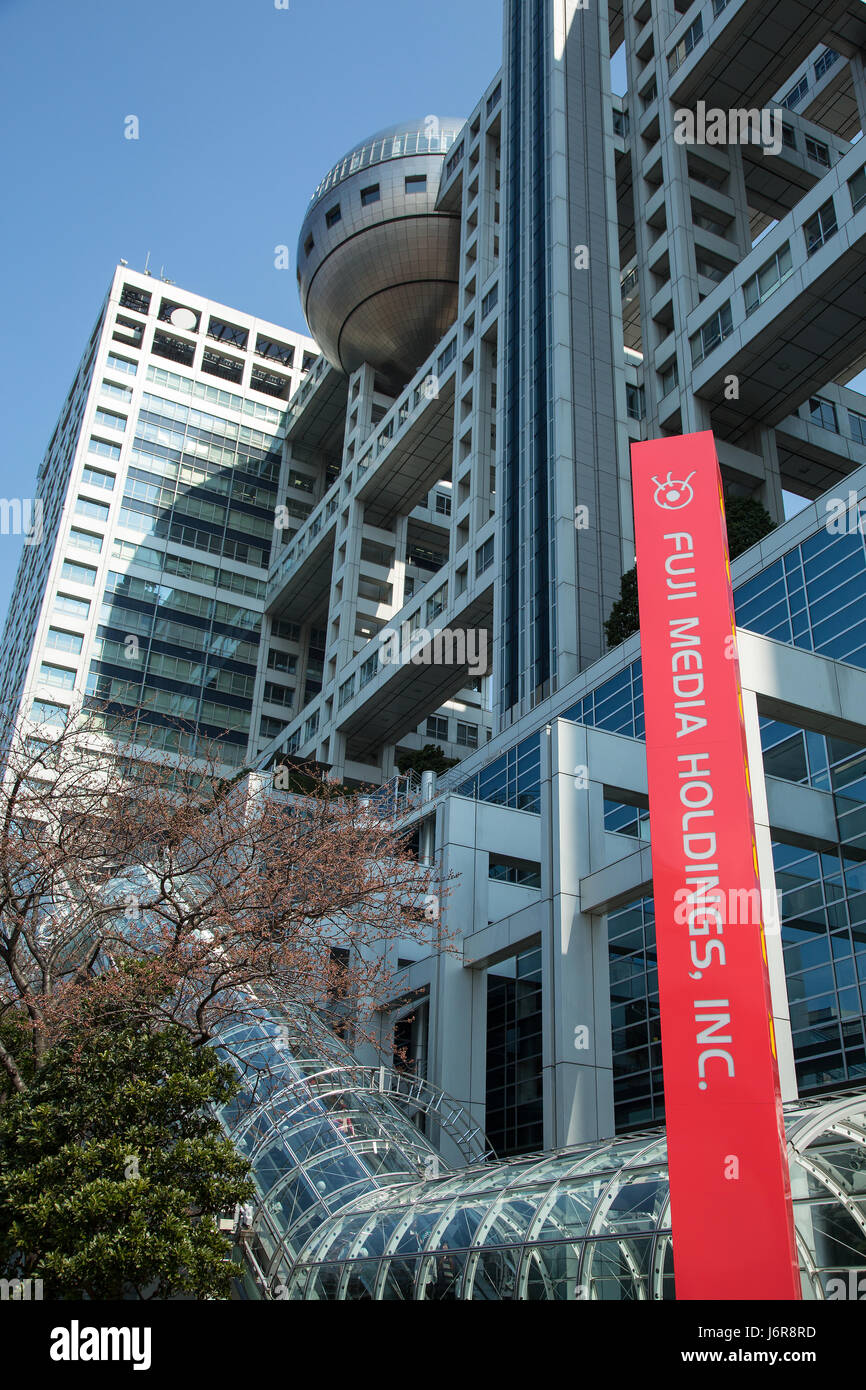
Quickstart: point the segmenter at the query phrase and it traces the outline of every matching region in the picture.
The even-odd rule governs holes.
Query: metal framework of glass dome
[[[249,1158],[258,1193],[243,1240],[247,1294],[276,1299],[456,1300],[650,1300],[675,1298],[665,1134],[658,1130],[500,1162],[491,1161],[479,1126],[437,1088],[381,1067],[363,1067],[327,1025],[310,1013],[290,1023],[263,1009],[225,1032],[221,1043],[238,1070],[243,1090],[219,1115],[236,1147]],[[866,1270],[866,1093],[795,1102],[784,1109],[804,1299],[847,1296],[851,1273]],[[469,1166],[450,1171],[419,1126],[448,1135]],[[748,1260],[748,1232],[743,1233],[743,1258]]]
[[[242,1236],[247,1291],[254,1296],[281,1297],[299,1251],[323,1222],[358,1198],[449,1170],[421,1127],[448,1137],[466,1163],[475,1164],[490,1156],[483,1131],[467,1111],[432,1084],[383,1066],[362,1066],[332,1030],[311,1012],[294,1010],[294,1024],[261,1005],[220,1032],[220,1050],[237,1070],[242,1090],[216,1114],[237,1149],[249,1160],[257,1191],[248,1225]]]
[[[464,1171],[441,1180],[368,1196],[324,1225],[301,1253],[285,1293],[292,1299],[512,1300],[559,1299],[651,1300],[675,1298],[665,1135],[658,1131]],[[848,1297],[849,1273],[866,1268],[866,1095],[794,1103],[785,1110],[803,1298]],[[743,1259],[748,1260],[748,1232],[743,1232]]]

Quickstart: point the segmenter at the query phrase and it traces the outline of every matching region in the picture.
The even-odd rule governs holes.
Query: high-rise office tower
[[[63,723],[71,706],[90,697],[118,709],[137,708],[142,741],[155,748],[196,753],[205,738],[218,744],[222,761],[230,769],[245,760],[281,462],[282,435],[287,402],[318,354],[314,341],[121,266],[116,272],[44,458],[36,483],[38,496],[15,587],[5,633],[2,693],[7,706],[43,725]],[[274,635],[266,694],[274,730],[290,693],[297,645]],[[308,509],[299,498],[287,502],[287,528],[299,525]]]

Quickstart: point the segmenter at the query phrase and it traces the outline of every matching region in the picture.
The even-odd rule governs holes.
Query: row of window
[[[441,742],[450,742],[449,719],[444,716],[429,716],[426,722],[425,731],[426,737],[435,739]],[[456,725],[456,735],[454,742],[460,746],[475,749],[478,745],[478,726],[467,722],[457,720]]]
[[[424,194],[427,190],[427,175],[407,175],[404,180],[404,190],[407,195]],[[362,207],[367,207],[381,201],[381,185],[377,183],[360,188],[360,202]],[[326,227],[329,229],[337,225],[342,219],[342,208],[340,203],[335,203],[325,214]],[[309,257],[315,246],[315,240],[311,232],[304,241],[304,255]]]
[[[834,403],[819,396],[811,397],[806,408],[810,422],[835,433],[841,433],[839,425],[837,409]],[[850,410],[847,411],[851,436],[857,443],[866,445],[866,418]]]
[[[199,332],[201,312],[163,297],[157,318],[189,332]],[[236,348],[247,350],[250,329],[223,320],[217,316],[211,315],[208,323],[207,336],[216,341],[227,343]],[[256,335],[255,352],[258,356],[292,367],[294,360],[294,349],[292,345],[275,340],[265,334],[260,333]],[[152,297],[151,293],[127,284],[123,286],[120,297],[120,306],[145,315],[150,312]],[[314,354],[305,352],[304,370],[308,370],[315,358]]]
[[[790,244],[786,242],[754,275],[744,282],[743,293],[747,317],[755,312],[793,273],[794,266]],[[693,367],[697,366],[734,330],[731,302],[727,301],[690,340]],[[808,256],[815,254],[838,230],[834,200],[830,198],[803,226]],[[861,169],[848,182],[855,215],[866,203],[866,170]]]

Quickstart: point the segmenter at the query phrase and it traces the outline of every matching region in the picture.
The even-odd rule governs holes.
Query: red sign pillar
[[[721,480],[711,431],[632,445],[632,467],[664,1081],[677,1298],[683,1299],[746,1300],[800,1299],[800,1284],[771,1006]]]

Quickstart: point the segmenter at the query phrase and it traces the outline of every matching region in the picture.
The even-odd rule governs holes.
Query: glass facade
[[[454,789],[456,794],[536,813],[540,813],[540,734],[535,733],[482,768],[473,776],[460,782]]]
[[[542,1059],[542,991],[541,950],[538,946],[489,969],[487,974],[486,1128],[490,1145],[497,1154],[504,1157],[537,1149],[543,1146]]]
[[[621,1132],[664,1120],[664,1107],[657,961],[653,899],[647,896],[609,913],[607,917],[615,1116],[616,1130]]]
[[[193,753],[199,750],[199,735],[219,743],[224,761],[237,765],[245,758],[261,625],[261,606],[214,597],[221,586],[257,602],[265,590],[281,457],[280,436],[146,392],[136,423],[119,518],[122,526],[143,538],[140,543],[121,539],[115,543],[114,557],[159,574],[148,579],[119,570],[109,571],[87,686],[88,696],[115,706],[145,706],[138,718],[151,745]],[[215,564],[167,553],[172,542],[213,556]],[[252,568],[252,574],[232,569],[232,561]],[[195,582],[207,584],[212,593],[203,595]]]
[[[509,122],[506,146],[507,165],[505,226],[508,243],[505,256],[504,349],[505,410],[502,461],[502,551],[501,698],[503,711],[513,708],[527,692],[547,693],[555,659],[556,608],[552,540],[548,519],[554,515],[554,476],[549,457],[551,299],[549,289],[548,101],[547,3],[540,3],[528,10],[516,1],[506,6],[507,75]],[[529,116],[525,129],[520,116],[524,103]]]

